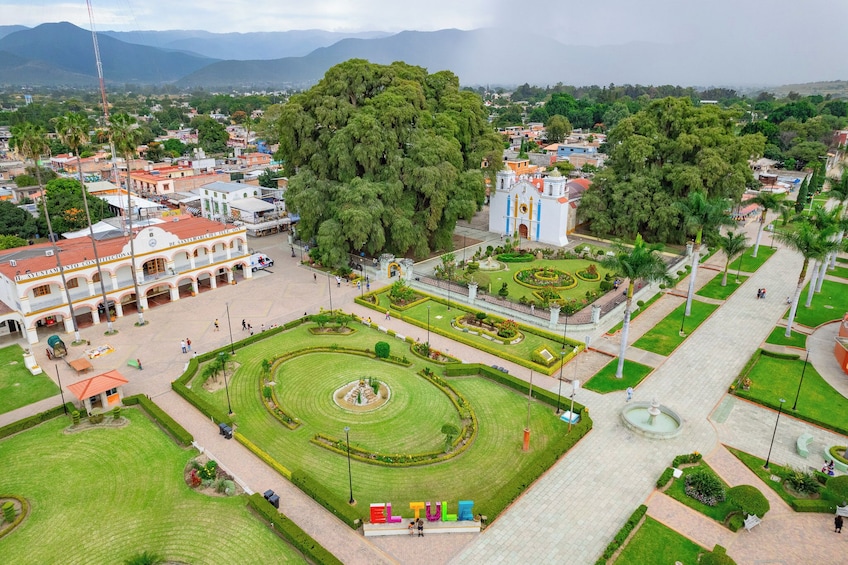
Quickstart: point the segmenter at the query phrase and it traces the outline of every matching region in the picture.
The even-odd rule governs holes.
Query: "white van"
[[[259,269],[264,269],[268,267],[273,267],[274,261],[266,255],[262,253],[255,253],[250,256],[249,261],[251,271],[255,272]]]

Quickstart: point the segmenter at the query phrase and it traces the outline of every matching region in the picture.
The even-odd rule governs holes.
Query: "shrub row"
[[[494,341],[502,343],[504,345],[509,345],[518,338],[524,340],[524,335],[520,332],[516,335],[506,338],[499,335],[495,332],[476,326],[468,326],[463,322],[461,321],[464,315],[460,315],[451,321],[451,325],[457,329],[470,333],[475,333],[488,336]],[[487,319],[494,321],[498,319],[490,317]],[[504,320],[498,320],[496,323],[502,322]]]
[[[164,411],[154,402],[143,395],[139,394],[123,398],[123,403],[128,406],[137,405],[168,434],[179,444],[186,446],[190,446],[194,439],[191,433],[189,432]]]
[[[233,437],[238,441],[276,471],[286,478],[291,480],[292,476],[292,472],[287,468],[281,464],[269,454],[254,444],[239,432],[235,432]]]
[[[13,531],[17,525],[19,525],[29,512],[29,502],[24,498],[16,495],[8,494],[0,494],[0,498],[11,498],[17,500],[21,505],[21,510],[12,522],[0,530],[0,538]],[[2,516],[0,516],[0,520],[2,520]]]
[[[290,430],[297,429],[300,425],[300,421],[286,412],[281,406],[276,395],[276,390],[272,387],[271,400],[273,407],[263,398],[263,404],[271,415]],[[260,382],[260,387],[266,386],[260,381]]]
[[[61,405],[31,416],[23,418],[0,428],[0,438],[4,438],[37,425],[43,422],[57,417],[63,414],[66,409],[69,414],[75,410],[75,408],[72,403],[66,403],[65,406]]]
[[[440,352],[442,356],[446,357],[450,360],[446,361],[438,360],[427,357],[417,351],[416,346],[417,345],[411,337],[407,337],[405,340],[411,344],[410,349],[412,354],[419,358],[435,364],[444,365],[452,363],[460,363],[460,360],[444,353],[445,352]]]
[[[289,543],[310,561],[326,565],[343,564],[336,557],[287,517],[282,514],[257,492],[248,497],[248,506],[263,518]]]
[[[673,459],[672,466],[676,468],[684,464],[692,464],[699,463],[702,459],[703,456],[697,452],[693,452],[695,453],[678,455]]]
[[[501,253],[496,256],[497,260],[507,263],[528,262],[532,262],[535,258],[534,254],[528,253]]]
[[[667,467],[663,472],[659,478],[656,483],[656,488],[660,489],[666,486],[672,478],[673,474],[673,468]]]
[[[416,297],[415,300],[410,302],[406,304],[401,305],[390,301],[390,307],[395,310],[400,311],[404,311],[426,302],[428,299],[428,297],[417,292],[415,293]]]
[[[459,376],[479,374],[484,377],[518,391],[524,394],[528,393],[529,387],[528,383],[518,378],[481,364],[471,363],[463,363],[459,364],[450,364],[445,366],[445,374],[448,376]],[[556,406],[558,395],[539,387],[534,387],[532,393],[533,398],[552,406]],[[588,417],[588,410],[580,404],[575,402],[574,407],[574,412],[580,414],[584,418]]]
[[[195,394],[185,385],[175,380],[172,384],[172,389],[206,416],[210,418],[217,424],[222,423],[233,424],[232,418],[227,415],[221,410],[209,403],[204,399]]]
[[[316,481],[307,473],[299,469],[291,473],[291,481],[305,493],[353,529],[358,529],[361,519],[359,512],[348,504],[348,502],[339,498],[330,491]]]
[[[638,525],[647,511],[647,506],[643,504],[633,513],[621,529],[616,535],[613,540],[606,548],[602,556],[596,563],[596,565],[604,565],[621,546],[628,537],[633,529]]]

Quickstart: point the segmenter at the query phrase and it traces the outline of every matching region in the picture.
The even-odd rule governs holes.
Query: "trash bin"
[[[264,492],[263,497],[273,506],[279,510],[279,496],[274,493],[274,491],[269,489]]]
[[[223,422],[219,424],[219,434],[224,436],[227,439],[232,439],[233,430],[230,426]]]

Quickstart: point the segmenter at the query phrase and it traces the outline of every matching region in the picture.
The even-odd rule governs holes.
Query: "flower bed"
[[[461,362],[460,360],[430,347],[429,344],[423,343],[413,343],[410,348],[411,352],[415,355],[419,357],[435,363],[443,364],[452,363],[457,363]]]
[[[513,278],[517,283],[529,288],[538,289],[548,288],[546,289],[567,290],[576,287],[578,283],[576,279],[568,273],[551,267],[538,267],[540,268],[523,269],[515,273]]]

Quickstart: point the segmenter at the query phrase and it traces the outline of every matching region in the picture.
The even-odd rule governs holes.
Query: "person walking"
[[[181,340],[180,344],[181,348],[181,352],[184,354],[187,352],[185,340]]]
[[[385,316],[385,320],[390,320],[390,311],[388,310],[386,310]]]
[[[214,321],[214,331],[219,331],[220,328],[218,319],[216,318]]]
[[[336,278],[337,286],[337,288],[340,288],[341,284],[341,277],[337,275],[335,278]]]
[[[315,273],[313,273],[313,282],[317,284],[317,274]]]
[[[249,328],[247,328],[246,320],[244,318],[241,323],[242,327],[242,330],[245,331]]]
[[[418,532],[418,537],[423,537],[423,533],[424,525],[423,521],[420,517],[418,520],[417,526]]]
[[[628,402],[632,400],[633,394],[634,391],[632,387],[628,387],[626,390],[626,402]]]
[[[265,331],[265,326],[263,322],[261,325],[260,331],[263,332]]]
[[[843,524],[843,517],[839,515],[837,515],[834,520],[835,524],[835,532],[837,533],[841,533],[841,531]]]
[[[137,358],[136,361],[138,368],[139,371],[143,370],[142,364],[140,360],[140,359]]]
[[[190,352],[191,350],[191,340],[188,338],[185,339],[185,340],[187,351]]]

